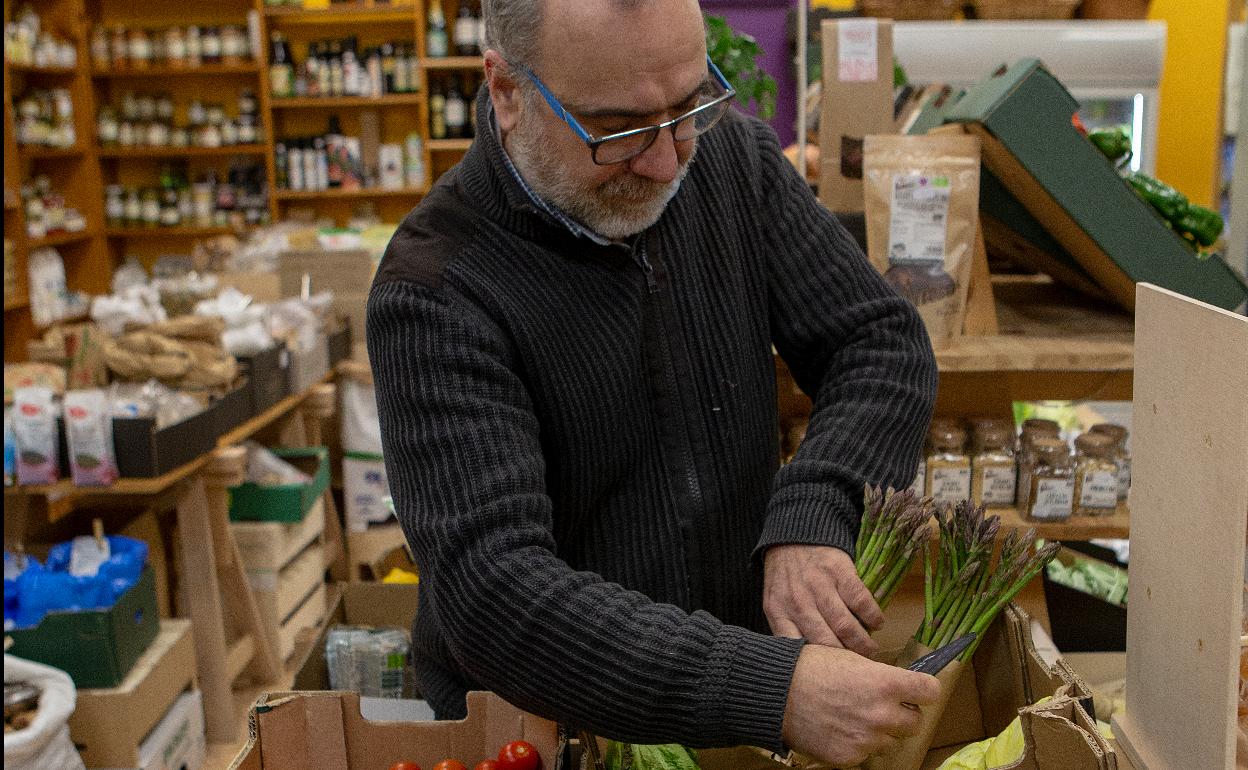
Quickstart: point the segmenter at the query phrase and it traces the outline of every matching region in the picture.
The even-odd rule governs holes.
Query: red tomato
[[[530,744],[524,741],[514,741],[501,748],[498,755],[497,770],[538,770],[540,763],[540,757],[536,749]]]
[[[499,765],[495,760],[488,759],[478,763],[473,770],[499,770]]]
[[[467,770],[466,766],[457,760],[453,759],[445,759],[433,766],[432,770]]]
[[[389,770],[421,770],[419,766],[414,762],[400,761],[392,765]]]

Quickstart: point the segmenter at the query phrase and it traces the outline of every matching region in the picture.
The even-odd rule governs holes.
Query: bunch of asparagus
[[[927,525],[935,510],[931,498],[920,498],[910,489],[900,492],[867,485],[864,491],[864,509],[857,545],[857,573],[882,609],[887,605],[899,587],[915,558],[929,538]]]
[[[995,539],[1000,527],[998,516],[985,517],[983,507],[964,500],[955,506],[943,506],[937,517],[940,535],[939,540],[928,548],[924,561],[925,583],[925,618],[914,639],[930,649],[936,649],[969,632],[975,632],[978,640],[1004,606],[1053,559],[1060,547],[1060,543],[1050,543],[1037,550],[1035,529],[1030,529],[1021,535],[1016,531],[1009,532],[1003,540],[999,558],[993,563]],[[959,658],[963,661],[969,660],[977,645],[973,643]]]

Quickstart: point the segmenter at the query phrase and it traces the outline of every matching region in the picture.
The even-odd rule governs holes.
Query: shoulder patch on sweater
[[[407,281],[435,289],[440,287],[445,270],[454,257],[462,253],[474,235],[473,211],[459,199],[452,172],[411,212],[405,218],[387,246],[373,281],[374,286],[393,281]]]

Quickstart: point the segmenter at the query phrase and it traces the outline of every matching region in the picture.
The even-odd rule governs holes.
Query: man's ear
[[[496,50],[490,49],[485,52],[484,57],[485,76],[489,86],[489,93],[500,130],[504,134],[512,130],[518,122],[522,111],[522,101],[520,89],[514,71]]]

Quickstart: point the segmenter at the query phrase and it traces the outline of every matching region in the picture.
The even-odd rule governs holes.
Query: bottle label
[[[970,495],[971,473],[970,468],[965,467],[961,468],[933,468],[932,473],[931,496],[936,503],[955,503],[968,499]]]
[[[446,122],[449,128],[460,128],[466,123],[466,107],[464,102],[459,99],[449,99],[446,104]]]
[[[1037,479],[1036,483],[1035,496],[1031,506],[1031,517],[1040,520],[1066,520],[1072,515],[1073,501],[1073,479]]]
[[[455,42],[457,46],[468,47],[474,47],[476,43],[476,23],[471,17],[457,21],[455,28]]]
[[[1087,471],[1083,476],[1079,503],[1080,507],[1095,508],[1114,508],[1117,502],[1119,481],[1116,471]]]
[[[891,263],[944,263],[947,234],[948,212],[951,194],[949,177],[917,174],[900,174],[894,176],[891,200],[890,225],[887,257]]]
[[[445,30],[431,30],[428,31],[427,40],[427,48],[429,57],[447,57],[448,39]]]
[[[986,506],[1008,506],[1014,503],[1016,495],[1016,475],[1015,468],[1011,466],[987,466],[982,468],[982,498],[979,502]]]

